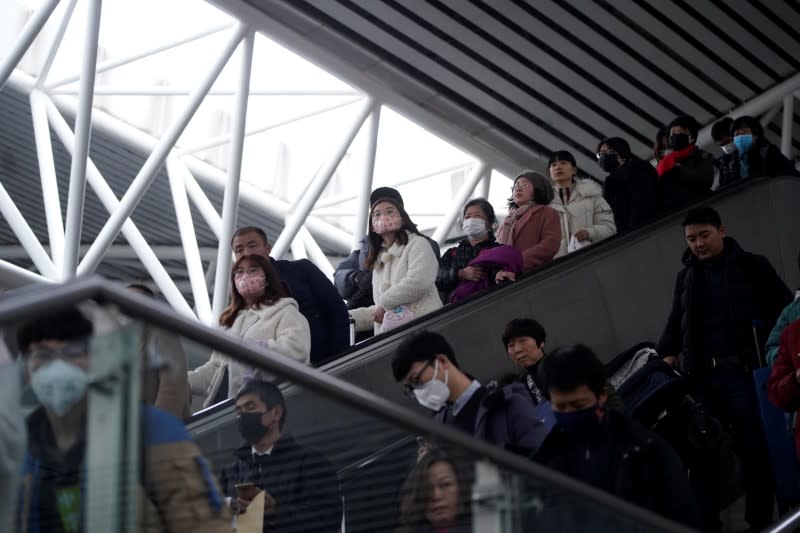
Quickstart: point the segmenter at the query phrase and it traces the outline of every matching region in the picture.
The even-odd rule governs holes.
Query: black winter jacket
[[[711,189],[714,179],[714,163],[711,154],[696,147],[691,154],[658,179],[657,188],[659,200],[659,208],[661,213],[668,213],[708,198],[711,194]]]
[[[236,461],[222,470],[219,477],[221,487],[226,496],[237,497],[235,485],[247,482],[253,483],[271,495],[275,501],[275,513],[270,515],[265,514],[264,533],[338,533],[341,529],[342,503],[337,476],[331,463],[324,455],[300,445],[289,435],[283,435],[275,444],[270,455],[252,456],[251,445],[243,445],[234,452]]]
[[[699,512],[682,465],[678,456],[668,443],[624,415],[606,408],[604,418],[590,439],[580,442],[556,425],[533,458],[538,462],[580,481],[589,482],[588,473],[604,472],[601,489],[634,504],[648,509],[669,519],[694,527],[699,524]],[[601,461],[605,464],[591,464]]]
[[[776,145],[760,138],[754,147],[747,152],[746,157],[748,164],[748,177],[753,178],[767,176],[800,176],[793,162],[782,154]],[[725,154],[718,159],[716,164],[720,172],[719,186],[723,187],[741,179],[738,152],[730,155]]]
[[[733,238],[725,237],[723,254],[714,260],[721,261],[723,282],[729,304],[725,323],[730,330],[730,345],[735,350],[735,354],[723,354],[737,357],[743,368],[753,369],[759,366],[753,340],[753,320],[759,321],[759,350],[763,351],[767,335],[785,306],[792,301],[793,295],[765,257],[744,251]],[[709,264],[701,261],[687,249],[682,258],[685,267],[679,272],[675,286],[672,307],[666,326],[658,345],[658,351],[662,356],[681,355],[681,367],[688,372],[707,370],[711,363],[707,358],[715,354],[696,353],[701,341],[702,327],[693,313],[698,305],[694,300],[696,289],[694,281],[703,268],[709,268]]]
[[[467,238],[459,242],[458,246],[446,250],[439,261],[440,266],[437,274],[436,285],[438,290],[448,296],[459,284],[461,280],[458,277],[458,271],[464,268],[484,250],[501,245],[497,243],[493,234],[489,234],[488,239],[473,246],[472,246]],[[494,275],[489,277],[490,285],[494,285]],[[444,302],[448,302],[447,297]]]
[[[658,175],[655,168],[648,162],[633,156],[621,166],[607,176],[603,186],[603,193],[613,212],[618,233],[630,230],[642,225],[657,214],[658,205],[657,186]]]

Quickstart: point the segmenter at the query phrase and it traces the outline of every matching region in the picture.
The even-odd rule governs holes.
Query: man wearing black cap
[[[334,275],[334,283],[340,295],[348,301],[347,309],[356,309],[362,307],[368,307],[374,304],[372,295],[371,272],[366,269],[365,263],[369,250],[369,244],[366,235],[360,242],[360,250],[353,250],[349,257],[337,265]],[[405,206],[400,194],[396,189],[389,187],[379,187],[370,194],[370,205],[374,204],[377,199],[388,198],[397,201],[401,208]],[[440,250],[438,244],[427,236],[423,235],[429,242],[438,261],[440,255]]]

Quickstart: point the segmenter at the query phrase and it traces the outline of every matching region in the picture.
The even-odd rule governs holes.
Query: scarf
[[[516,222],[529,210],[536,204],[532,201],[524,205],[517,207],[511,207],[506,218],[498,229],[496,240],[500,243],[513,246],[513,232]]]
[[[695,145],[691,144],[689,146],[681,150],[674,151],[667,155],[658,163],[657,168],[658,177],[660,178],[675,167],[678,162],[687,158],[695,149]]]

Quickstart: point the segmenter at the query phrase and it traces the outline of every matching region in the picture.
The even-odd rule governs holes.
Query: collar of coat
[[[571,203],[580,199],[602,196],[602,187],[599,183],[592,179],[586,178],[576,178],[574,181],[574,189],[571,193],[569,203]],[[553,184],[556,195],[550,205],[554,207],[562,206],[564,205],[558,193],[559,187]]]
[[[392,261],[396,257],[400,257],[403,251],[407,244],[400,244],[396,239],[388,249],[383,248],[381,253],[379,259],[382,264],[386,264]],[[416,237],[416,235],[406,230],[406,233],[408,237],[408,242],[411,242],[412,239]]]
[[[269,455],[265,455],[253,456],[252,451],[252,445],[247,442],[234,451],[234,455],[237,459],[248,462],[251,461],[256,461],[263,458],[265,460],[272,458],[281,456],[290,451],[300,447],[289,433],[282,433],[278,440],[275,442]]]
[[[724,246],[722,254],[727,259],[734,258],[744,252],[742,249],[736,240],[730,237],[724,237]],[[701,261],[692,253],[690,248],[687,247],[682,256],[682,262],[687,267],[700,265]]]

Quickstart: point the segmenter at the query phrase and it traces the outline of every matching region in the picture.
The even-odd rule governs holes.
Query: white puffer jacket
[[[400,306],[407,306],[414,314],[415,319],[443,306],[435,284],[439,264],[429,242],[422,236],[408,232],[409,242],[404,245],[395,242],[387,249],[383,249],[374,266],[372,278],[373,299],[376,305],[381,305],[387,310]],[[349,312],[355,321],[356,331],[366,331],[372,328],[376,334],[380,332],[381,324],[374,322],[375,305],[369,307],[354,309]]]
[[[246,309],[239,312],[233,324],[226,331],[243,339],[252,341],[271,350],[301,362],[309,363],[311,341],[309,325],[305,317],[299,312],[297,302],[292,298],[282,298],[272,305],[263,305],[257,309]],[[208,362],[188,373],[189,383],[193,396],[205,396],[203,407],[209,406],[217,394],[223,380],[226,368],[229,372],[227,397],[233,397],[250,369],[246,366],[231,360],[225,355],[214,350]]]
[[[589,235],[588,241],[592,243],[597,242],[616,233],[616,227],[612,210],[602,193],[602,186],[593,180],[589,179],[576,179],[574,189],[566,206],[563,203],[559,195],[558,187],[555,187],[555,197],[549,205],[559,213],[561,224],[561,243],[556,258],[567,254],[568,246],[571,236],[579,230],[586,229]]]

